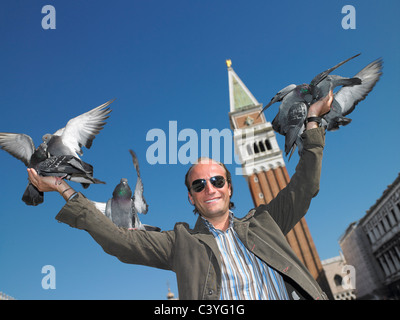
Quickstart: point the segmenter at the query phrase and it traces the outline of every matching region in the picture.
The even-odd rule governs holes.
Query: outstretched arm
[[[172,256],[174,237],[174,231],[160,232],[135,231],[117,227],[111,220],[98,210],[92,202],[79,193],[69,201],[68,201],[76,192],[64,180],[53,177],[47,177],[39,176],[34,169],[28,169],[29,180],[41,191],[46,192],[58,192],[67,202],[58,214],[56,219],[73,227],[87,231],[100,246],[109,254],[115,256],[124,263],[139,264],[164,269],[172,270]]]
[[[306,130],[302,136],[304,144],[303,153],[297,166],[295,174],[292,177],[288,185],[265,207],[280,227],[284,234],[290,231],[299,220],[304,216],[308,209],[312,198],[318,194],[322,162],[322,156],[324,145],[324,128],[318,128],[317,122],[308,122]],[[329,112],[333,99],[333,94],[331,90],[327,96],[311,105],[308,112],[308,117],[320,117]]]

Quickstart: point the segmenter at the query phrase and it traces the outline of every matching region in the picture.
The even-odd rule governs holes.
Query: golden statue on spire
[[[226,62],[227,67],[230,68],[232,64],[232,61],[229,59],[227,59]]]

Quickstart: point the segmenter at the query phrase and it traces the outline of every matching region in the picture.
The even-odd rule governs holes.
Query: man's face
[[[193,180],[202,179],[206,179],[207,184],[203,190],[199,192],[195,192],[192,188],[189,193],[189,197],[191,201],[196,207],[200,213],[205,218],[214,218],[222,216],[229,213],[229,208],[231,189],[227,182],[227,180],[222,188],[218,188],[212,185],[209,179],[215,176],[223,176],[226,180],[226,174],[224,168],[214,161],[206,159],[194,166],[189,174],[189,184],[192,185]]]

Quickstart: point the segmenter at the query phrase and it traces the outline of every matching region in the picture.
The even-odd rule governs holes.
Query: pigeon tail
[[[36,206],[44,202],[44,193],[38,190],[35,186],[30,183],[29,183],[26,188],[24,193],[22,197],[22,201],[27,205]]]
[[[328,124],[327,130],[330,131],[335,131],[339,129],[339,126],[345,126],[351,123],[352,119],[344,117],[338,116],[331,120]]]

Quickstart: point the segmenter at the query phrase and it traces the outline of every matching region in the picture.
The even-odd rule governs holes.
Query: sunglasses
[[[196,193],[200,192],[204,190],[207,184],[207,179],[197,179],[192,182],[191,189],[195,191]],[[217,188],[222,188],[225,184],[226,179],[222,176],[214,176],[209,179],[208,179],[213,186]]]

